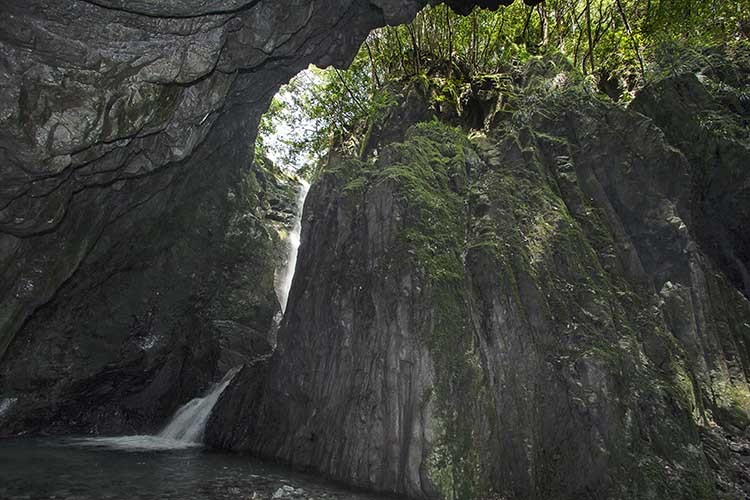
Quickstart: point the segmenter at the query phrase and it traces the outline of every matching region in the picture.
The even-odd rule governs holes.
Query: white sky
[[[312,98],[312,88],[322,82],[320,77],[311,67],[304,70],[294,77],[295,86],[286,85],[281,88],[275,98],[281,100],[286,106],[286,110],[278,115],[273,121],[275,132],[262,138],[266,147],[268,157],[278,166],[287,170],[295,171],[315,159],[308,154],[303,154],[298,165],[289,165],[287,159],[290,155],[291,147],[283,140],[299,140],[311,134],[316,129],[316,122],[306,116],[294,107],[292,91],[303,93],[309,93],[308,98]]]

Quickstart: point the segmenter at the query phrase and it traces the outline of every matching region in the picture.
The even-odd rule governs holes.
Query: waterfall
[[[281,306],[282,313],[285,311],[292,282],[295,270],[300,243],[302,214],[305,200],[309,191],[310,184],[301,178],[301,186],[297,197],[296,212],[293,228],[289,235],[289,245],[286,263],[279,276],[277,282],[276,293]]]
[[[160,438],[191,443],[198,443],[202,442],[206,424],[213,408],[224,390],[229,384],[241,367],[235,367],[227,373],[221,381],[213,385],[209,391],[202,397],[195,398],[178,409],[172,419],[158,435]]]
[[[229,370],[222,380],[214,385],[201,397],[195,398],[178,409],[170,421],[158,435],[141,435],[114,437],[78,439],[73,441],[74,444],[139,451],[148,450],[164,450],[188,448],[201,445],[206,425],[212,410],[220,396],[240,369],[241,366]]]
[[[158,435],[141,435],[114,437],[77,439],[72,442],[76,444],[128,450],[134,451],[178,449],[201,445],[205,428],[212,410],[219,398],[241,367],[235,367],[227,373],[221,381],[215,384],[202,396],[193,399],[178,409],[170,421]],[[300,242],[303,206],[311,185],[307,181],[300,180],[301,185],[296,202],[296,211],[293,228],[288,237],[289,242],[286,263],[278,275],[276,282],[276,292],[282,311],[285,311],[295,271]]]

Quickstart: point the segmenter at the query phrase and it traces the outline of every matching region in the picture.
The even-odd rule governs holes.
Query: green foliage
[[[273,136],[277,131],[277,123],[285,109],[282,101],[276,96],[270,104],[268,109],[261,119],[258,129],[255,145],[255,151],[256,157],[263,158],[268,157],[270,151],[267,142],[269,137]]]
[[[707,46],[729,46],[745,43],[750,29],[750,2],[731,2],[720,0],[549,0],[530,8],[519,1],[494,12],[477,8],[467,16],[459,16],[443,4],[425,8],[411,24],[381,28],[372,32],[347,71],[312,68],[303,72],[282,89],[261,122],[257,147],[258,152],[308,176],[318,175],[324,157],[331,148],[351,157],[362,157],[374,126],[382,121],[407,82],[414,81],[430,92],[436,105],[458,108],[460,97],[467,84],[479,76],[510,72],[539,55],[550,54],[570,62],[564,70],[576,69],[591,76],[593,87],[605,91],[610,97],[629,99],[638,87],[662,75],[656,68],[680,69],[680,60],[669,60],[676,54],[702,53]]]
[[[399,186],[409,207],[410,224],[405,236],[409,247],[415,249],[415,260],[419,265],[428,269],[431,277],[435,279],[460,280],[463,273],[461,254],[463,243],[460,239],[463,233],[462,218],[464,204],[456,191],[465,181],[466,152],[468,148],[467,140],[456,130],[434,121],[418,124],[406,142],[392,145],[394,157],[401,159],[385,168],[378,174],[381,181],[391,180]]]
[[[476,8],[467,16],[459,16],[442,4],[424,9],[410,25],[387,27],[373,32],[362,49],[370,63],[372,76],[379,82],[401,78],[438,75],[468,81],[478,75],[505,72],[510,65],[524,62],[532,55],[559,52],[571,59],[574,65],[585,73],[596,73],[604,79],[614,73],[633,79],[644,76],[647,63],[655,57],[660,47],[676,43],[693,48],[722,45],[747,38],[750,27],[750,2],[728,2],[721,0],[549,0],[535,7],[529,7],[518,1],[495,12]]]
[[[371,32],[348,70],[310,68],[298,76],[279,94],[261,123],[256,150],[308,176],[318,176],[325,154],[332,147],[352,157],[362,157],[374,124],[381,122],[407,81],[417,81],[433,91],[433,99],[438,105],[458,106],[460,95],[466,84],[479,76],[510,72],[536,55],[557,54],[583,73],[591,75],[595,85],[612,97],[629,99],[638,87],[661,76],[656,68],[679,68],[679,61],[669,61],[674,54],[698,53],[708,46],[730,46],[745,41],[750,31],[750,2],[730,2],[723,0],[549,0],[532,8],[519,1],[494,12],[477,8],[467,16],[459,16],[443,4],[427,7],[408,25],[386,27]]]
[[[307,176],[317,176],[320,163],[333,144],[339,152],[352,157],[358,157],[366,139],[366,131],[369,125],[382,119],[385,112],[393,103],[393,98],[388,89],[374,86],[370,67],[361,51],[348,70],[344,71],[333,69],[323,70],[313,67],[301,73],[282,89],[261,121],[256,148],[271,157],[278,163],[284,164]]]

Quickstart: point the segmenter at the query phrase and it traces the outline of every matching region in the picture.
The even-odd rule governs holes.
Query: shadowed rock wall
[[[299,265],[276,353],[269,361],[247,367],[221,398],[209,424],[209,441],[219,447],[243,450],[321,472],[348,483],[421,498],[610,499],[680,498],[685,499],[745,498],[749,490],[746,434],[750,420],[750,303],[710,257],[694,208],[697,174],[711,157],[685,157],[650,118],[600,98],[583,82],[565,75],[564,62],[532,60],[522,72],[489,77],[466,88],[458,114],[483,129],[469,134],[440,121],[422,121],[440,112],[429,109],[432,89],[410,91],[385,128],[408,129],[405,134],[379,134],[390,139],[368,150],[380,152],[362,161],[332,157],[306,203]],[[404,115],[421,91],[423,111]],[[646,91],[660,98],[668,83]]]
[[[235,222],[263,214],[255,203],[265,188],[246,186],[257,122],[277,88],[309,63],[345,66],[371,28],[410,19],[423,4],[416,0],[271,1],[227,0],[172,2],[2,0],[0,34],[0,219],[0,395],[6,420],[2,433],[37,432],[53,424],[58,430],[106,432],[156,426],[182,401],[192,396],[214,376],[219,356],[219,332],[237,331],[229,320],[264,334],[278,308],[267,278],[273,271],[273,259],[262,261],[270,237],[261,225],[246,234],[241,245]],[[234,293],[250,310],[227,306],[227,289],[239,286],[248,294]],[[255,251],[260,255],[248,265],[239,262]],[[65,400],[74,408],[58,410]]]

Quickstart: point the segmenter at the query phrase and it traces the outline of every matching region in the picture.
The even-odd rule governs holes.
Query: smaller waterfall
[[[282,271],[277,282],[277,296],[281,305],[282,312],[285,311],[292,282],[295,270],[300,243],[302,214],[305,200],[310,188],[310,184],[301,178],[301,187],[298,194],[295,219],[293,228],[289,235],[289,249],[285,266]]]
[[[236,367],[228,372],[221,381],[215,384],[201,397],[195,398],[178,409],[170,421],[158,435],[141,435],[99,438],[76,439],[73,443],[89,446],[95,446],[135,451],[152,450],[169,450],[185,448],[201,445],[206,425],[212,410],[219,398],[241,367]],[[293,228],[289,235],[289,246],[286,263],[276,279],[276,292],[283,312],[286,308],[289,294],[296,266],[301,234],[301,226],[304,203],[310,188],[308,181],[300,180],[301,186],[297,197],[296,212]]]
[[[75,440],[75,444],[139,451],[144,450],[164,450],[188,448],[201,445],[206,425],[212,410],[220,396],[241,368],[241,366],[234,368],[227,373],[222,380],[211,387],[204,396],[195,398],[179,408],[165,428],[157,436],[147,435],[79,439]]]
[[[235,367],[227,373],[221,381],[217,383],[202,397],[195,398],[177,410],[171,421],[157,436],[161,438],[192,443],[198,443],[202,442],[206,425],[211,412],[223,392],[241,367]]]

